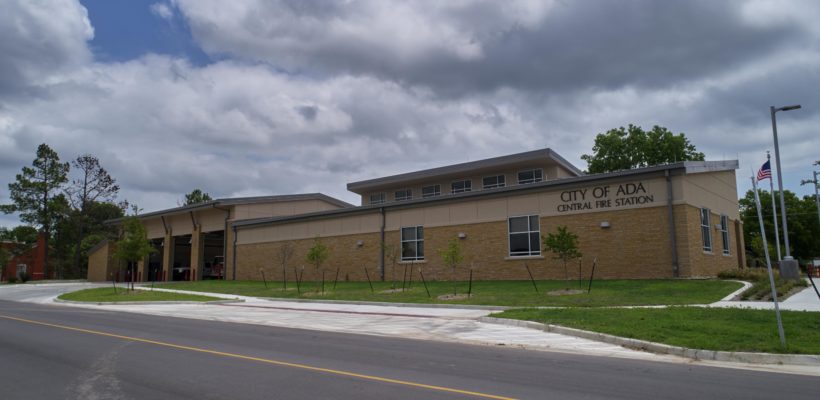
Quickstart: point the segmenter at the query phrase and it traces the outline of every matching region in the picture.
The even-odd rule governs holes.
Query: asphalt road
[[[377,337],[120,313],[0,300],[0,390],[3,399],[331,399],[409,399],[474,398],[594,399],[753,399],[760,398],[817,399],[818,377],[620,359],[426,341]]]

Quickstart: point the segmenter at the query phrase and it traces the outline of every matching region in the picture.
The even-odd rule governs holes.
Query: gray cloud
[[[92,32],[81,6],[67,1],[59,2],[70,10],[56,18],[21,1],[0,18],[0,31],[9,34],[0,46],[14,56],[0,60],[0,69],[14,79],[0,80],[0,204],[8,201],[5,186],[33,157],[37,144],[47,141],[66,160],[83,153],[95,153],[123,187],[122,195],[149,211],[173,206],[190,190],[198,187],[218,197],[320,191],[356,204],[358,198],[344,189],[347,182],[550,146],[583,169],[579,156],[590,151],[595,134],[632,123],[648,127],[657,124],[685,134],[711,159],[740,157],[739,182],[742,190],[749,167],[757,168],[772,140],[767,106],[801,102],[805,108],[779,117],[787,187],[794,189],[817,156],[820,119],[820,28],[815,27],[816,8],[810,2],[778,7],[767,2],[724,3],[562,2],[499,2],[491,1],[395,4],[381,1],[328,4],[324,2],[218,2],[175,0],[172,10],[187,19],[202,47],[213,54],[229,55],[225,60],[197,67],[184,59],[150,54],[120,64],[93,61],[85,44]],[[39,46],[9,21],[27,17],[42,35]],[[0,225],[14,224],[10,218],[0,216]],[[35,90],[38,96],[19,96]]]

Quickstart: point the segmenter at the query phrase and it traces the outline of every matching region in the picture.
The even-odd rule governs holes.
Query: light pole
[[[801,182],[801,186],[810,183],[814,185],[816,206],[818,211],[818,218],[820,222],[820,194],[818,194],[818,184],[819,184],[817,176],[818,176],[818,172],[817,171],[813,171],[813,180],[802,180]]]
[[[785,252],[784,260],[791,260],[787,223],[787,218],[784,195],[780,157],[776,123],[776,112],[781,111],[787,111],[800,109],[802,105],[791,105],[777,108],[773,106],[770,106],[774,143],[778,182],[782,222],[784,236]]]

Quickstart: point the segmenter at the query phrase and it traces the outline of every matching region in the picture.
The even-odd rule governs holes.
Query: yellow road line
[[[44,326],[114,338],[172,348],[197,352],[276,365],[307,370],[357,378],[367,380],[408,386],[483,398],[505,400],[512,400],[513,398],[451,388],[382,377],[307,365],[249,356],[206,349],[134,337],[50,323],[25,319],[0,314],[0,318]]]

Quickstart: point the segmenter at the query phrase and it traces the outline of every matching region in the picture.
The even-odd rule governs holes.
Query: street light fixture
[[[776,112],[781,111],[787,111],[800,109],[801,105],[791,105],[777,108],[773,106],[770,106],[774,143],[778,182],[782,222],[784,236],[785,252],[784,260],[791,261],[790,248],[787,224],[787,219],[783,187],[782,175],[779,150],[776,122]],[[783,267],[781,264],[781,274],[783,271]]]
[[[818,180],[818,175],[819,175],[818,171],[813,171],[813,175],[814,179],[812,180],[801,180],[801,186],[807,184],[813,184],[815,191],[815,197],[816,205],[818,212],[818,218],[820,222],[820,194],[818,191],[818,187],[820,186],[820,182]]]

